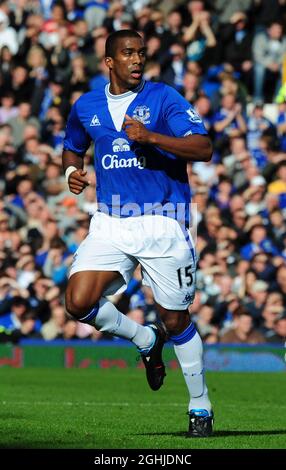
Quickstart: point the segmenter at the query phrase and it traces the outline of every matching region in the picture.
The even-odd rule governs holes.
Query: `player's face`
[[[146,48],[144,44],[143,39],[139,38],[128,37],[119,39],[116,44],[116,51],[113,58],[106,58],[106,63],[110,70],[111,84],[111,92],[116,94],[123,93],[138,86],[142,79],[146,58]]]

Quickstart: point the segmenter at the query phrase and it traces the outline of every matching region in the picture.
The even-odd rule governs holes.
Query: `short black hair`
[[[112,59],[115,55],[116,49],[116,44],[119,39],[132,37],[130,38],[138,38],[142,39],[142,37],[138,32],[134,30],[130,30],[126,29],[127,30],[122,30],[116,31],[110,34],[107,39],[106,41],[105,48],[105,57],[112,57]]]

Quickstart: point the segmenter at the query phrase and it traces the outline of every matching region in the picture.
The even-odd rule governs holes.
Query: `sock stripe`
[[[99,303],[97,303],[93,309],[85,316],[77,320],[80,322],[85,323],[91,322],[90,321],[95,318],[99,310]]]
[[[176,345],[179,345],[184,344],[191,340],[196,333],[196,329],[194,323],[191,322],[189,326],[179,335],[175,336],[170,336],[170,340]]]

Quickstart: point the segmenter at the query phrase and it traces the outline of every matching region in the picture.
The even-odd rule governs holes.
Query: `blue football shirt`
[[[175,137],[181,137],[193,134],[208,135],[201,119],[190,104],[175,90],[166,84],[142,81],[136,89],[120,95],[111,95],[108,84],[103,88],[83,94],[73,105],[67,122],[64,148],[83,156],[93,140],[94,144],[94,160],[97,185],[96,190],[99,209],[107,209],[108,213],[124,217],[156,212],[155,207],[167,207],[167,216],[172,212],[171,207],[190,203],[190,191],[186,169],[186,162],[172,154],[154,146],[140,144],[129,139],[122,127],[125,114],[142,122],[149,131]]]

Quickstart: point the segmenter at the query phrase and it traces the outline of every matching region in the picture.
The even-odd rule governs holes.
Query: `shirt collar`
[[[132,90],[130,90],[126,92],[121,94],[115,95],[110,92],[110,83],[106,84],[105,89],[105,93],[108,98],[115,100],[119,100],[126,97],[130,96],[135,93],[139,93],[143,88],[145,84],[145,80],[142,80],[138,86]]]

